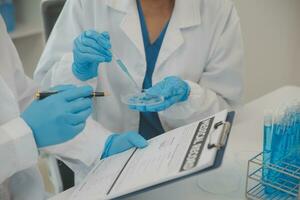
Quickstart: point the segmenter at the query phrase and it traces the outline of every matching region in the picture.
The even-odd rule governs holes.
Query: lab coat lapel
[[[160,50],[158,58],[156,64],[155,70],[159,70],[158,69],[171,55],[174,52],[184,43],[184,40],[182,34],[180,30],[171,26],[173,24],[170,24],[170,26],[165,35],[163,43]]]
[[[195,0],[176,0],[174,10],[171,18],[169,24],[159,55],[156,65],[155,70],[158,70],[167,59],[177,50],[183,45],[184,39],[182,33],[182,29],[198,25],[200,25],[201,21],[200,12],[200,7],[199,2],[201,1]]]
[[[136,2],[135,0],[107,0],[107,4],[112,8],[121,11],[125,13],[125,15],[120,25],[121,30],[125,33],[130,40],[137,48],[140,53],[144,59],[145,61],[145,56],[144,47],[140,25],[139,17]]]

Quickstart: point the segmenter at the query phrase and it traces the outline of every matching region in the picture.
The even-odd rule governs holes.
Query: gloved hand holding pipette
[[[85,81],[94,78],[98,76],[98,67],[100,63],[107,62],[111,62],[113,58],[115,62],[125,74],[133,83],[136,88],[139,89],[137,84],[129,72],[126,66],[123,62],[116,54],[111,51],[111,46],[109,33],[105,32],[99,33],[93,30],[83,32],[79,37],[75,38],[73,50],[74,60],[72,67],[73,74],[80,80]]]
[[[110,38],[109,34],[107,32],[99,33],[92,30],[83,32],[79,37],[75,38],[73,50],[74,61],[72,67],[73,74],[80,80],[85,81],[94,78],[98,76],[98,68],[99,64],[106,62],[110,62],[112,59],[112,54],[110,50],[111,49]]]

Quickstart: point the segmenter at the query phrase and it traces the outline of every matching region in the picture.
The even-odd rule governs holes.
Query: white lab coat
[[[38,150],[31,129],[20,116],[20,113],[30,104],[37,89],[33,81],[25,75],[19,58],[16,50],[7,33],[2,17],[0,15],[0,110],[0,200],[12,199],[17,200],[40,200],[45,198],[44,187],[40,174],[36,167],[38,156]],[[81,172],[85,173],[91,167],[95,160],[100,159],[105,141],[106,141],[107,135],[95,130],[95,124],[98,125],[94,120],[89,119],[83,132],[74,139],[64,144],[44,148],[45,151],[55,154],[55,156],[63,158],[76,173]],[[93,146],[86,145],[82,146],[82,142]]]
[[[0,98],[0,169],[0,199],[7,200],[7,199],[22,200],[39,200],[44,199],[44,189],[41,177],[35,166],[38,158],[38,151],[31,130],[28,126],[19,116],[21,111],[29,104],[36,89],[34,83],[24,75],[20,61],[15,48],[9,38],[2,17],[0,17]]]
[[[158,113],[163,126],[166,131],[208,116],[221,110],[239,104],[243,88],[242,74],[243,48],[239,18],[233,3],[229,0],[176,0],[174,9],[158,58],[153,75],[153,85],[166,77],[173,75],[178,76],[187,81],[191,88],[191,92],[188,100],[174,105],[163,112]],[[100,32],[108,31],[111,37],[112,49],[124,62],[141,89],[146,70],[146,62],[136,0],[68,0],[52,32],[35,73],[35,79],[41,83],[44,87],[64,83],[90,84],[100,91],[108,91],[111,97],[97,98],[95,119],[108,130],[115,132],[119,132],[131,130],[138,130],[139,118],[139,113],[128,109],[120,100],[120,95],[128,93],[133,86],[130,81],[121,71],[114,62],[106,64],[100,64],[98,77],[87,82],[80,82],[71,72],[73,40],[85,30],[93,29]]]

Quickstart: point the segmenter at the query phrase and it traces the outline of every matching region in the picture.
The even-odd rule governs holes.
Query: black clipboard
[[[175,183],[183,180],[190,177],[204,173],[211,170],[219,168],[222,164],[229,137],[234,120],[235,116],[235,111],[230,111],[232,112],[228,112],[225,122],[226,122],[226,124],[222,123],[218,123],[214,124],[214,128],[218,128],[218,126],[224,125],[223,128],[227,128],[228,133],[224,133],[226,138],[223,142],[223,144],[211,144],[210,142],[207,148],[218,148],[217,154],[215,158],[214,164],[210,167],[204,169],[193,173],[188,175],[186,175],[161,183],[142,189],[116,198],[114,199],[120,199],[129,197],[133,195],[137,195],[146,192],[154,190],[162,186]]]

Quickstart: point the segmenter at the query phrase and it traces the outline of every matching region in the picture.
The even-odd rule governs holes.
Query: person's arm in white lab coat
[[[83,131],[73,139],[67,142],[58,145],[50,146],[45,148],[39,149],[54,155],[67,163],[70,168],[72,168],[75,173],[83,172],[90,168],[94,162],[100,158],[104,149],[105,143],[110,133],[104,129],[101,131],[99,131],[99,125],[91,117],[86,121],[86,125]],[[18,69],[15,74],[16,74],[15,80],[18,80],[17,95],[18,93],[18,104],[22,112],[26,107],[33,99],[33,95],[37,89],[34,83],[28,78],[27,78],[22,69]],[[29,128],[21,128],[25,131]],[[31,134],[31,138],[32,136],[31,129],[29,129]],[[17,134],[23,134],[21,132]],[[31,146],[28,144],[29,148]],[[26,150],[23,151],[26,152]]]
[[[25,76],[21,63],[16,50],[6,30],[2,17],[0,15],[0,53],[1,51],[0,59],[1,63],[0,64],[0,108],[1,112],[0,117],[0,163],[1,168],[0,173],[0,184],[15,173],[26,169],[36,165],[38,158],[38,153],[37,148],[31,128],[30,128],[20,116],[20,111],[29,104],[33,97],[34,91],[36,87],[32,81]]]
[[[84,85],[89,84],[95,89],[96,85],[96,80],[92,80],[86,83],[80,82],[74,77],[72,71],[64,72],[64,70],[71,70],[71,66],[69,62],[65,68],[63,56],[70,52],[73,46],[73,40],[81,33],[85,26],[93,22],[87,22],[84,15],[81,0],[68,0],[65,4],[64,8],[52,32],[41,58],[36,71],[34,77],[41,85],[42,89],[47,89],[53,86],[64,84]],[[50,153],[53,153],[63,159],[74,171],[83,170],[83,168],[77,166],[91,166],[95,160],[100,159],[106,140],[111,133],[100,124],[91,118],[89,118],[86,123],[86,127],[82,133],[73,140],[61,145],[57,145],[44,150]],[[62,37],[64,41],[58,42],[60,41]]]
[[[229,7],[229,1],[224,1],[224,6],[220,6],[218,17],[216,17],[214,37],[212,46],[208,61],[200,81],[196,83],[196,82],[187,81],[191,89],[188,100],[184,102],[175,104],[165,111],[160,112],[160,116],[164,120],[164,124],[171,128],[175,128],[186,124],[201,118],[207,117],[223,109],[235,107],[239,104],[242,96],[243,88],[243,79],[242,77],[244,53],[242,36],[240,26],[240,21],[234,5],[231,2]]]
[[[1,183],[14,174],[18,172],[26,169],[36,165],[38,158],[38,153],[36,144],[31,130],[25,122],[21,118],[17,117],[13,119],[0,126],[0,159],[1,163],[0,178],[0,183]]]
[[[36,70],[34,74],[34,79],[42,85],[42,89],[48,89],[52,85],[51,81],[54,77],[52,75],[58,67],[61,60],[64,55],[72,51],[74,39],[91,23],[93,23],[86,19],[85,14],[81,0],[67,0],[61,13],[55,25],[47,42],[47,44],[40,59]]]
[[[9,96],[14,93],[15,108],[14,116],[10,118],[11,120],[6,123],[1,124],[0,131],[0,138],[1,148],[0,153],[1,167],[1,180],[3,180],[16,172],[27,168],[37,163],[38,153],[32,132],[28,125],[19,117],[26,107],[32,102],[35,91],[37,91],[37,85],[30,79],[24,73],[20,59],[14,46],[9,36],[6,31],[3,20],[0,17],[1,33],[1,56],[1,63],[6,66],[1,67],[1,73],[6,74],[6,82],[3,79],[3,86],[1,86],[1,91],[4,91],[5,85],[9,85],[15,91],[5,91],[0,102],[4,101],[4,96]],[[85,129],[77,137],[66,143],[45,148],[42,149],[46,151],[68,160],[68,165],[74,169],[91,166],[93,162],[101,157],[108,134],[104,130],[100,131],[93,125],[97,123],[90,119],[89,118]],[[8,171],[3,170],[5,165],[5,167]],[[8,101],[11,103],[12,99]],[[0,75],[0,81],[2,80]]]

